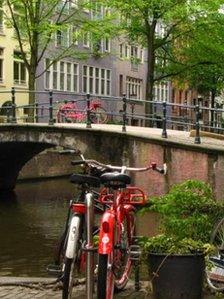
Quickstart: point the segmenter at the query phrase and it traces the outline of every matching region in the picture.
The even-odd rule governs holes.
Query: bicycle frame
[[[72,101],[62,105],[59,109],[57,113],[57,117],[59,121],[59,117],[60,113],[63,117],[73,120],[80,121],[80,122],[84,120],[86,117],[86,113],[87,107],[84,108],[84,111],[80,111],[82,110],[78,109],[77,102],[73,101]],[[98,108],[101,108],[102,106],[101,102],[98,100],[92,100],[90,104],[90,110],[94,110]]]
[[[134,187],[127,187],[127,188],[116,191],[112,194],[105,194],[105,189],[102,190],[100,198],[101,203],[106,204],[111,204],[110,209],[106,210],[103,215],[100,226],[99,242],[98,253],[101,254],[109,254],[112,252],[114,245],[114,226],[116,222],[118,225],[118,232],[120,235],[120,225],[123,221],[127,215],[129,221],[132,221],[129,216],[131,211],[135,212],[135,208],[134,205],[144,205],[146,200],[143,191],[138,188]],[[133,199],[136,197],[141,197],[141,200],[137,201]],[[141,192],[137,194],[131,192],[138,190],[137,191]]]
[[[70,209],[73,215],[73,216],[69,225],[68,233],[68,237],[65,255],[66,259],[67,258],[76,260],[77,256],[76,257],[77,252],[75,247],[79,240],[81,231],[81,224],[83,223],[83,219],[85,218],[86,226],[86,243],[82,246],[81,250],[83,250],[86,255],[86,289],[87,299],[93,299],[94,267],[93,233],[94,217],[94,200],[93,193],[87,192],[85,195],[85,203],[73,203],[70,205]],[[83,261],[81,257],[81,259],[80,267],[83,267],[82,263]]]

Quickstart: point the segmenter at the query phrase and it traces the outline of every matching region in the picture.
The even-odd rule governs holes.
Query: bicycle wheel
[[[64,122],[64,113],[63,115],[62,111],[58,110],[57,115],[57,122],[60,123]]]
[[[211,238],[211,242],[214,246],[215,248],[215,252],[210,256],[209,257],[209,264],[207,267],[206,272],[206,276],[208,284],[210,288],[216,291],[223,291],[224,289],[224,217],[222,220],[218,222],[213,231]]]
[[[97,289],[97,299],[111,299],[113,298],[114,286],[114,275],[112,270],[113,258],[113,253],[109,254],[99,254],[98,261],[98,270]]]
[[[97,293],[97,299],[109,299],[113,298],[113,292],[122,290],[126,286],[131,269],[132,263],[130,256],[130,247],[132,243],[134,231],[134,214],[127,214],[124,218],[122,223],[115,225],[114,239],[115,239],[114,246],[112,253],[108,255],[99,254],[98,270]]]
[[[97,107],[93,109],[92,109],[90,113],[90,119],[92,123],[98,124],[102,124],[107,122],[108,120],[108,116],[105,109],[101,107]]]
[[[63,268],[62,270],[63,274],[63,282],[62,299],[70,299],[72,298],[72,294],[74,282],[74,277],[75,269],[78,265],[78,258],[80,249],[81,223],[81,217],[76,215],[72,217],[69,230],[68,233],[68,237],[66,246],[65,251],[65,256]]]
[[[134,233],[134,215],[133,213],[129,213],[129,214],[125,216],[121,225],[119,232],[119,239],[117,240],[118,246],[114,253],[114,258],[113,271],[115,278],[114,284],[115,288],[115,291],[119,291],[123,289],[126,285],[128,281],[132,266],[132,261],[130,255],[130,246],[132,245]]]

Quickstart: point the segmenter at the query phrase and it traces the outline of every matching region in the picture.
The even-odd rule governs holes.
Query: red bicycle
[[[69,101],[60,106],[58,111],[57,112],[57,120],[59,123],[68,122],[70,123],[83,122],[86,120],[87,114],[87,109],[82,110],[77,106],[77,102],[75,101]],[[96,100],[92,100],[90,104],[90,118],[91,122],[97,124],[97,123],[102,124],[107,122],[108,120],[108,115],[106,112],[106,110],[102,107],[102,103],[97,99]]]
[[[100,224],[99,235],[97,277],[97,299],[109,299],[113,298],[114,289],[121,290],[126,286],[132,266],[133,256],[136,261],[136,245],[134,241],[135,237],[135,217],[136,207],[145,204],[146,198],[145,194],[140,188],[133,186],[128,186],[131,182],[131,177],[125,172],[138,172],[152,170],[158,171],[159,173],[164,174],[166,169],[157,167],[156,163],[151,163],[151,165],[143,168],[135,168],[123,166],[118,166],[106,165],[93,160],[85,160],[85,164],[97,166],[104,170],[104,172],[100,177],[101,182],[105,187],[101,190],[99,200],[105,207],[105,211],[102,216]]]

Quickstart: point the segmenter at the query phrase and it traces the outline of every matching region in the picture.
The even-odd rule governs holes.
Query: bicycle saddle
[[[96,177],[88,175],[74,174],[72,174],[70,178],[70,182],[72,182],[72,183],[81,185],[86,184],[90,186],[91,187],[100,187],[100,179]]]
[[[117,173],[118,172],[114,172],[110,173],[105,173],[100,176],[100,179],[103,184],[108,187],[117,188],[125,188],[127,184],[129,184],[131,183],[131,179],[129,175],[125,174]]]

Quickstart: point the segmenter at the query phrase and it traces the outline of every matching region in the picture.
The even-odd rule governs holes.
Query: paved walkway
[[[32,278],[34,279],[26,278],[18,278],[2,277],[0,280],[0,299],[61,299],[61,291],[60,286],[54,283],[55,279],[43,278]],[[142,282],[142,287],[140,291],[135,291],[133,282],[129,282],[125,290],[125,291],[115,295],[114,298],[117,299],[127,298],[132,299],[136,298],[141,299],[152,299],[152,295],[147,291],[148,287],[148,282]],[[86,299],[85,288],[85,284],[80,284],[75,287],[73,299]],[[208,295],[204,295],[202,299],[213,299],[218,298],[213,295],[206,294]],[[224,294],[223,297],[217,297],[220,298],[224,298]],[[17,285],[11,285],[13,284],[19,284]],[[32,280],[33,284],[30,283]]]

